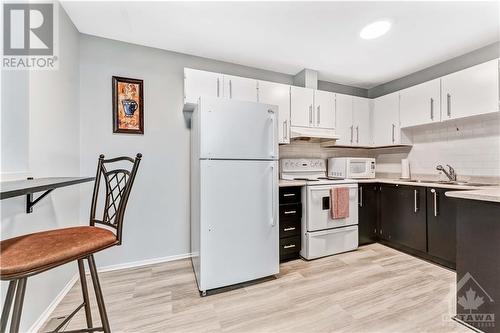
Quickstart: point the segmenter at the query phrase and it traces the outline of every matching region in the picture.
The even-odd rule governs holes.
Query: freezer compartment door
[[[302,247],[300,254],[304,259],[313,259],[345,252],[354,250],[358,248],[358,225],[354,226],[315,232],[308,232],[303,234]]]
[[[304,207],[306,207],[305,212],[306,230],[310,232],[358,224],[358,189],[357,184],[343,184],[339,185],[311,186],[306,187],[306,197],[302,199],[307,201]],[[349,187],[349,216],[344,219],[332,219],[330,211],[330,189],[337,187]]]
[[[278,113],[277,106],[251,102],[236,101],[221,99],[200,98],[200,143],[201,147],[200,158],[205,159],[249,159],[270,160],[278,158],[278,141],[277,137],[278,129]]]
[[[276,161],[201,160],[201,277],[200,290],[208,290],[252,280],[272,275],[279,273],[279,230],[277,209],[278,205],[278,166]]]

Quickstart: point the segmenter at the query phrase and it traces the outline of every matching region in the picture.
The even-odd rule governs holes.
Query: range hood
[[[312,138],[330,140],[336,140],[340,137],[334,132],[336,131],[332,129],[312,128],[302,127],[298,127],[292,126],[290,129],[291,133],[290,136],[292,139],[297,138]]]

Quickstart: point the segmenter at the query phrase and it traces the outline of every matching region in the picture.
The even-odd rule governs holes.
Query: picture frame
[[[112,76],[112,99],[113,133],[138,134],[144,134],[144,105],[143,80],[116,76]]]

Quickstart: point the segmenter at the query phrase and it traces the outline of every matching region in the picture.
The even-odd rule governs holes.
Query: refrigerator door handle
[[[271,226],[274,227],[276,226],[276,212],[275,191],[275,169],[273,164],[271,167],[271,173],[272,181],[271,183],[272,189],[271,193],[272,197],[271,205],[272,203],[271,215],[272,213],[271,220]]]
[[[276,138],[277,140],[276,132],[276,128],[277,124],[275,124],[275,111],[271,109],[268,109],[268,112],[271,116],[270,121],[271,119],[272,133],[272,138],[271,143],[272,147],[271,148],[270,156],[273,160],[276,156],[275,148],[276,146]]]

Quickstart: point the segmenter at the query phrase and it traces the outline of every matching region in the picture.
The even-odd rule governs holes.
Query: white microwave
[[[331,178],[353,179],[366,178],[375,178],[375,166],[376,166],[374,158],[358,158],[345,157],[341,158],[328,158],[328,177]]]

